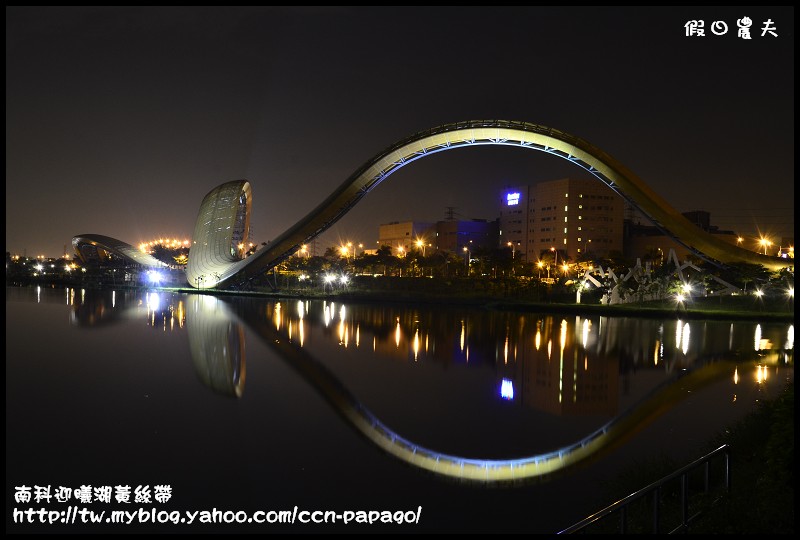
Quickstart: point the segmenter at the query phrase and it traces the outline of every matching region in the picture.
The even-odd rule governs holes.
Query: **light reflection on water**
[[[409,361],[439,364],[490,365],[500,372],[498,381],[530,381],[534,385],[518,397],[527,404],[553,410],[555,402],[592,403],[592,413],[599,407],[611,415],[618,411],[613,395],[614,373],[624,374],[641,369],[657,368],[668,373],[699,367],[715,359],[762,354],[789,364],[793,356],[794,330],[792,323],[772,323],[765,330],[760,323],[668,320],[595,316],[587,317],[472,310],[444,310],[345,304],[322,300],[261,300],[267,318],[276,330],[301,347],[313,339],[331,339],[346,349],[367,346],[387,361]],[[63,291],[74,325],[92,327],[121,318],[142,316],[150,326],[172,331],[182,331],[195,320],[199,326],[211,317],[238,327],[249,323],[234,315],[237,299],[152,291],[91,291],[69,288]],[[558,411],[562,414],[580,414],[580,405]],[[42,287],[35,287],[36,302],[42,302]],[[665,343],[664,335],[676,336],[671,344]],[[604,381],[602,391],[598,391],[597,381]],[[576,384],[564,386],[565,378]]]
[[[286,299],[275,301],[163,292],[68,290],[7,290],[7,313],[14,315],[9,300],[67,304],[73,331],[90,330],[81,336],[82,346],[92,347],[93,337],[109,326],[145,325],[164,336],[184,336],[189,345],[184,354],[204,387],[248,406],[247,396],[263,393],[263,383],[251,382],[249,367],[263,359],[248,353],[276,341],[289,343],[320,363],[333,377],[382,421],[402,437],[448,454],[494,458],[523,456],[552,450],[581,439],[646,398],[659,387],[683,374],[720,364],[730,387],[729,406],[748,393],[745,387],[764,386],[780,380],[785,368],[793,366],[793,325],[789,323],[759,323],[568,316],[481,310],[346,304],[339,302]],[[288,402],[280,414],[293,415],[295,404]],[[119,342],[121,348],[137,349],[136,342]]]
[[[608,420],[675,374],[726,358],[754,359],[761,354],[772,365],[793,361],[793,325],[668,319],[565,316],[462,309],[429,309],[346,304],[323,300],[258,300],[260,320],[255,320],[239,307],[254,300],[161,292],[103,291],[80,291],[80,302],[73,288],[64,291],[75,325],[93,326],[123,317],[142,316],[151,327],[174,331],[189,330],[192,358],[208,387],[239,396],[244,392],[244,327],[267,323],[292,342],[316,355],[320,339],[335,343],[350,357],[365,352],[383,362],[413,362],[427,365],[491,367],[496,397],[560,416],[599,416]],[[37,302],[41,302],[41,289],[36,289]],[[324,353],[329,361],[332,350],[325,348]]]

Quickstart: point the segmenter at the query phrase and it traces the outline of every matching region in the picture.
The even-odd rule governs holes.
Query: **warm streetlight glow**
[[[759,241],[760,245],[764,248],[764,254],[767,255],[767,247],[772,245],[771,241],[764,237],[762,237]]]
[[[509,247],[512,249],[512,260],[515,259],[515,246],[513,242],[508,242],[507,245]]]
[[[342,256],[345,257],[348,262],[349,262],[349,257],[350,251],[349,246],[352,244],[347,244],[349,245],[344,245],[340,246],[340,251]]]
[[[557,260],[558,252],[555,247],[551,247],[550,250],[550,251],[554,253],[554,266],[558,267]]]
[[[425,256],[425,243],[422,239],[418,239],[415,243],[417,247],[421,249],[423,257]]]

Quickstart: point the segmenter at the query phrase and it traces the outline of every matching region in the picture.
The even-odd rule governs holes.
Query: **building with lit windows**
[[[499,239],[500,247],[511,247],[524,261],[527,257],[527,252],[531,248],[532,228],[529,224],[533,208],[530,204],[530,195],[534,190],[534,186],[515,186],[503,191],[500,206],[499,229]]]
[[[511,242],[518,256],[534,263],[544,254],[557,252],[559,259],[577,261],[587,256],[596,257],[606,256],[613,251],[623,251],[624,200],[610,188],[597,180],[565,178],[557,180],[543,182],[530,186],[520,186],[504,189],[501,195],[500,248]]]

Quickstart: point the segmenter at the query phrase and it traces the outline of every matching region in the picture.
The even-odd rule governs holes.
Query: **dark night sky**
[[[441,124],[473,119],[519,120],[549,126],[583,138],[623,162],[679,211],[709,210],[714,224],[750,237],[764,232],[776,238],[794,235],[794,10],[790,7],[606,8],[522,8],[26,7],[6,7],[6,251],[57,257],[76,234],[102,233],[135,244],[165,235],[190,238],[201,199],[219,183],[246,177],[253,186],[252,240],[269,241],[308,213],[362,164],[399,139]],[[379,223],[408,220],[437,221],[451,205],[464,218],[497,218],[500,187],[586,174],[567,162],[535,151],[493,147],[440,153],[407,166],[379,186],[321,239],[319,251],[340,239],[375,247]],[[691,19],[704,19],[706,37],[685,37],[684,24]],[[738,39],[736,20],[746,16],[752,19],[751,40]],[[728,23],[728,34],[715,37],[709,29],[717,19]],[[760,35],[769,18],[778,36]]]

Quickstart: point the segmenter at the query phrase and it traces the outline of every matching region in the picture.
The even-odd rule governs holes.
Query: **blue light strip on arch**
[[[444,453],[419,445],[404,437],[382,422],[377,416],[361,403],[333,372],[285,334],[277,330],[262,302],[252,299],[241,299],[235,303],[226,304],[239,320],[245,323],[271,349],[314,388],[351,427],[390,455],[413,466],[440,475],[464,481],[475,481],[489,484],[543,479],[591,459],[598,458],[632,433],[654,420],[675,404],[685,399],[687,389],[693,392],[730,374],[730,363],[718,362],[706,365],[687,374],[682,373],[659,387],[632,407],[580,440],[548,452],[516,458],[500,459],[480,459]]]

